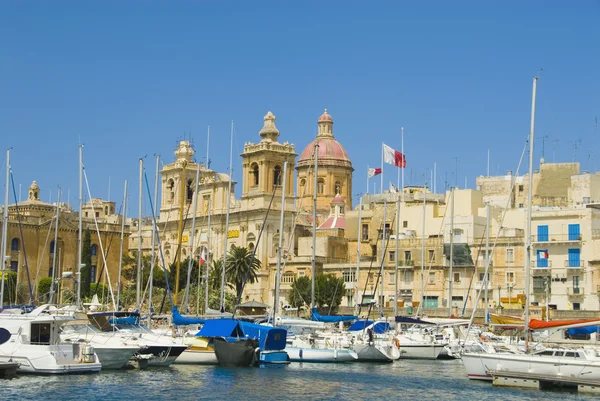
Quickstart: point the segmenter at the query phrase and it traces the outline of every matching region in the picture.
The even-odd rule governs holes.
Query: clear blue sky
[[[486,174],[487,150],[491,149],[492,174],[515,170],[529,129],[532,78],[540,68],[536,132],[536,160],[541,156],[543,135],[547,161],[580,161],[583,169],[599,169],[600,102],[600,0],[575,2],[555,1],[452,2],[446,1],[330,1],[270,2],[255,1],[101,2],[0,2],[0,149],[12,148],[12,164],[17,185],[23,183],[23,195],[33,178],[40,184],[43,200],[55,199],[57,185],[71,192],[71,200],[76,204],[79,137],[85,145],[84,158],[93,196],[106,198],[111,176],[111,199],[121,203],[123,181],[129,178],[132,188],[129,214],[136,214],[138,158],[147,154],[149,175],[152,180],[155,152],[171,162],[176,141],[186,135],[193,136],[200,161],[204,157],[207,126],[211,125],[211,156],[213,169],[227,171],[230,123],[236,121],[235,155],[241,154],[245,142],[258,140],[263,117],[269,109],[276,115],[282,141],[294,142],[298,154],[316,136],[316,119],[326,106],[335,121],[334,132],[354,162],[354,194],[365,191],[366,165],[379,166],[382,142],[400,150],[400,128],[405,126],[406,184],[422,184],[427,170],[438,164],[438,189],[443,189],[446,175],[451,182],[458,157],[458,184],[474,187],[476,176]],[[241,158],[234,158],[234,178],[240,182]],[[394,167],[388,165],[385,178],[395,181]]]

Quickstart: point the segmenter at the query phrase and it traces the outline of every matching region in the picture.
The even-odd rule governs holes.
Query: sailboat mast
[[[77,307],[79,308],[81,304],[81,278],[82,256],[82,212],[83,200],[83,170],[82,151],[83,145],[79,144],[79,205],[78,228],[78,252],[77,273]]]
[[[208,309],[209,297],[209,287],[208,285],[210,261],[211,224],[211,201],[212,197],[209,195],[208,204],[208,208],[207,237],[206,256],[205,265],[205,275],[204,279],[205,289],[205,305],[204,312],[206,313]],[[210,169],[209,156],[210,134],[210,125],[207,131],[207,139],[206,162],[206,169],[209,170]],[[199,315],[199,303],[200,305],[199,296],[199,287],[198,289],[198,299],[197,312]]]
[[[398,193],[396,205],[397,206],[396,215],[396,223],[395,246],[395,262],[394,285],[394,316],[398,316],[398,283],[399,261],[399,238],[400,214],[401,208],[400,199],[401,195]]]
[[[317,213],[317,197],[318,175],[318,156],[319,146],[318,141],[315,145],[315,149],[314,154],[315,154],[314,177],[313,204],[313,216],[312,229],[312,248],[311,271],[311,314],[313,309],[315,306],[315,285],[316,275],[315,277],[316,269],[316,235]]]
[[[148,327],[150,327],[153,308],[152,297],[153,299],[153,274],[156,261],[155,249],[157,237],[157,227],[156,220],[154,217],[152,223],[153,227],[151,241],[151,261],[149,279],[148,302]],[[158,210],[158,206],[157,202],[158,198],[158,184],[159,174],[160,156],[158,153],[156,157],[155,176],[154,191],[153,216],[157,216]]]
[[[139,184],[138,221],[138,243],[137,266],[136,295],[136,307],[140,308],[141,278],[141,272],[142,250],[142,208],[143,174],[143,164],[144,166],[143,158],[139,158]]]
[[[4,282],[6,265],[7,259],[6,255],[7,247],[7,239],[8,217],[9,186],[10,162],[10,150],[6,150],[6,182],[5,199],[3,213],[2,243],[1,248],[1,261],[2,265],[1,267],[2,277],[0,285],[0,305],[4,307]]]
[[[122,206],[123,210],[122,214],[121,231],[120,243],[119,258],[118,274],[117,281],[117,310],[120,310],[120,304],[121,284],[122,271],[123,251],[124,237],[126,216],[127,204],[127,187],[129,181],[125,180],[123,202]]]
[[[228,241],[228,235],[229,219],[231,200],[231,195],[233,175],[232,163],[233,157],[233,141],[234,123],[233,120],[231,124],[230,145],[229,177],[228,196],[227,205],[226,220],[224,234],[224,240],[223,259],[222,264],[221,285],[220,308],[221,312],[225,311],[224,310],[225,302],[225,285],[226,265],[226,261]]]
[[[189,289],[191,277],[192,264],[194,259],[195,235],[195,230],[198,194],[199,183],[200,167],[200,163],[197,163],[195,182],[193,206],[192,224],[190,236],[190,247],[188,261],[188,265],[186,285],[185,291],[184,302],[184,306],[183,310],[188,314],[189,296]],[[199,268],[200,271],[200,265]]]
[[[56,218],[55,227],[54,244],[52,264],[51,284],[49,298],[49,304],[53,304],[55,289],[54,291],[55,284],[55,280],[57,272],[56,265],[58,245],[58,232],[59,226],[60,204],[60,199],[61,191],[59,186],[58,191],[56,209]]]
[[[273,315],[273,325],[276,325],[276,319],[278,311],[279,299],[280,280],[281,270],[281,261],[283,248],[282,247],[284,222],[285,202],[286,177],[287,173],[287,159],[284,163],[283,172],[282,188],[281,203],[281,209],[279,230],[279,234],[278,253],[276,274],[275,285],[274,304]]]
[[[452,187],[450,193],[451,214],[450,215],[450,231],[449,235],[450,239],[450,249],[449,272],[449,293],[448,297],[449,317],[453,316],[452,315],[452,307],[453,285],[453,272],[454,262],[453,258],[454,250],[454,187]]]
[[[423,210],[422,233],[421,256],[421,297],[419,307],[419,311],[422,312],[424,308],[424,284],[425,276],[424,278],[425,266],[425,231],[426,209],[426,184],[423,187]]]
[[[187,160],[183,160],[181,164],[182,166],[182,171],[180,181],[180,189],[179,212],[178,235],[177,245],[176,266],[175,288],[174,299],[174,306],[177,306],[177,301],[179,289],[180,267],[181,257],[182,251],[183,223],[183,215],[184,205],[186,197],[185,191],[186,179],[186,172]]]
[[[525,271],[525,294],[526,298],[525,313],[524,330],[527,352],[529,349],[529,325],[530,285],[531,246],[532,197],[533,181],[534,140],[535,117],[536,97],[536,93],[538,76],[533,77],[532,101],[531,120],[529,144],[529,174],[528,197],[527,220],[525,237],[526,235],[526,248]]]
[[[489,241],[490,219],[490,207],[489,202],[486,205],[486,248],[485,252],[486,266],[486,271],[483,283],[485,283],[484,296],[484,311],[485,315],[484,322],[488,324],[489,318],[489,309],[488,311],[489,298],[488,289],[489,285],[488,274],[490,262],[489,259],[490,258],[489,251]]]
[[[383,298],[384,276],[385,250],[386,250],[386,217],[387,203],[387,199],[384,199],[384,204],[382,226],[382,232],[381,257],[379,288],[379,312],[380,316],[383,316]]]
[[[359,292],[359,281],[360,269],[361,253],[360,249],[362,237],[362,209],[363,205],[362,200],[362,196],[359,195],[359,210],[358,214],[357,247],[357,263],[356,267],[355,288],[355,315],[358,315],[360,302],[358,302]]]

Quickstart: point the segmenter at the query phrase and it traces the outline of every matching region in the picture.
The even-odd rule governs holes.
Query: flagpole
[[[382,141],[381,156],[381,172],[380,191],[381,195],[383,192],[383,188],[384,176],[383,171],[384,173],[384,165],[383,167],[384,161],[384,145]]]
[[[438,163],[434,162],[434,167],[433,172],[434,170],[433,187],[433,192],[436,193],[437,193],[437,169],[436,171],[437,164]]]
[[[404,150],[404,129],[402,126],[401,133],[401,152],[403,156],[403,165],[401,174],[402,184],[401,190],[402,192],[402,202],[404,202],[404,192],[405,180],[404,176],[405,164],[405,159],[406,161]]]
[[[367,179],[366,192],[368,195],[369,191],[369,166],[367,163]]]

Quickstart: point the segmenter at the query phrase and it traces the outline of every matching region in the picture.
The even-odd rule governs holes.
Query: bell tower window
[[[259,168],[257,163],[253,163],[251,167],[251,175],[253,175],[250,182],[252,182],[254,186],[257,186],[259,183]]]
[[[341,183],[338,181],[336,181],[335,184],[335,192],[336,196],[337,194],[341,194]]]
[[[174,183],[173,179],[170,179],[168,182],[167,187],[169,194],[169,200],[173,200],[175,195],[174,190]]]
[[[187,203],[190,203],[192,201],[193,195],[193,189],[192,180],[188,180],[186,187],[186,199]]]
[[[323,178],[319,178],[321,179],[318,179],[317,188],[317,193],[319,194],[323,194],[324,192],[324,190],[325,182]]]
[[[281,174],[282,176],[281,167],[279,166],[275,166],[274,171],[274,186],[281,186]]]

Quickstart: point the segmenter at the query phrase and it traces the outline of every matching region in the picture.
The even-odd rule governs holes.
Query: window
[[[549,240],[548,229],[548,225],[541,225],[537,226],[537,237],[538,235],[537,241],[540,242],[545,242]]]
[[[95,265],[92,265],[90,269],[90,281],[91,283],[95,283],[96,281],[96,273],[97,269]]]
[[[251,252],[253,252],[255,247],[254,243],[253,242],[249,242],[251,243],[248,243],[247,249]]]
[[[428,259],[431,263],[432,262],[435,260],[435,251],[433,250],[428,250]]]
[[[52,242],[51,240],[50,247],[50,254],[54,254],[55,248],[55,244],[54,239]]]
[[[453,279],[453,282],[456,283],[460,283],[461,279],[461,277],[460,273],[456,272],[452,274],[454,275]]]
[[[509,283],[514,284],[515,282],[515,273],[511,271],[507,272],[506,273],[506,281],[507,285]]]
[[[524,208],[524,204],[523,203],[519,203],[518,208]]]
[[[18,261],[11,260],[10,263],[10,270],[14,272],[18,272]]]
[[[411,252],[412,251],[404,251],[404,256],[405,262],[407,262],[412,261]]]
[[[282,185],[281,180],[282,182],[282,174],[281,167],[279,166],[275,166],[274,171],[274,186],[280,186]]]
[[[193,188],[193,184],[192,180],[188,180],[186,187],[186,201],[187,203],[191,203],[193,196],[193,192],[194,192]]]
[[[568,227],[568,240],[571,241],[576,241],[580,240],[580,225],[578,224],[569,224]]]
[[[523,185],[519,185],[518,190],[520,191],[518,192],[523,192],[524,188],[524,186]]]
[[[370,284],[372,284],[374,280],[374,275],[373,273],[369,273],[368,276],[368,280]]]
[[[31,327],[30,344],[43,345],[50,345],[51,335],[51,327],[49,323],[31,323]]]
[[[302,270],[303,271],[298,271],[298,277],[304,277],[306,274],[306,272]]]
[[[581,310],[581,306],[580,303],[575,303],[577,302],[573,303],[573,310]]]
[[[506,263],[513,263],[514,261],[514,249],[512,248],[507,248],[506,251]]]
[[[574,289],[573,293],[579,293],[575,291],[575,289],[579,290],[580,278],[579,276],[574,276],[572,277],[573,285],[573,289]]]
[[[396,259],[396,255],[395,251],[389,251],[389,261],[394,262]]]
[[[257,163],[253,163],[251,167],[251,174],[253,175],[253,179],[249,182],[253,183],[254,186],[257,186],[259,183],[259,168]]]
[[[429,272],[428,283],[430,285],[435,284],[436,280],[436,276],[435,272]]]
[[[90,250],[90,252],[91,256],[97,256],[97,246],[96,244],[92,244]]]
[[[581,267],[580,253],[580,249],[578,248],[569,248],[568,251],[568,267],[574,267],[578,268]]]
[[[204,213],[208,213],[210,205],[210,195],[204,195],[203,198],[203,209]]]
[[[175,196],[174,189],[174,181],[173,179],[169,179],[167,183],[167,190],[169,193],[169,200],[173,200]]]
[[[20,249],[19,239],[17,238],[13,238],[11,242],[11,251],[19,251]]]
[[[368,224],[362,224],[362,232],[361,237],[363,241],[365,241],[369,239],[369,228]]]
[[[406,221],[403,221],[403,228],[408,228],[408,221],[404,220]]]
[[[299,192],[298,196],[302,196],[304,193],[304,189],[306,184],[306,180],[305,179],[301,179],[300,181],[300,185]]]
[[[395,273],[393,272],[389,272],[388,275],[388,285],[395,285]]]
[[[99,216],[99,212],[95,212],[95,217],[98,218]]]
[[[485,273],[481,272],[479,274],[479,281],[481,282],[485,281],[486,276]],[[489,272],[487,275],[487,280],[488,278],[487,282],[489,282]]]
[[[356,281],[356,272],[354,271],[346,271],[342,273],[343,278],[345,283],[352,283]]]
[[[89,217],[88,214],[87,210],[85,213],[85,217]]]
[[[548,253],[547,249],[540,249],[536,251],[537,258],[536,262],[538,268],[545,268],[549,267],[548,258]]]
[[[48,277],[53,277],[53,268],[51,265],[48,270]]]
[[[319,180],[318,178],[317,189],[317,193],[319,194],[323,194],[324,192],[324,187],[325,183],[324,179],[320,178]]]
[[[338,181],[335,182],[335,188],[334,186],[335,192],[336,196],[337,194],[341,194],[341,183]]]
[[[281,284],[291,284],[294,282],[295,278],[294,274],[292,273],[283,273],[281,277]]]
[[[413,281],[413,271],[405,271],[402,276],[403,282],[406,283],[412,283]]]

